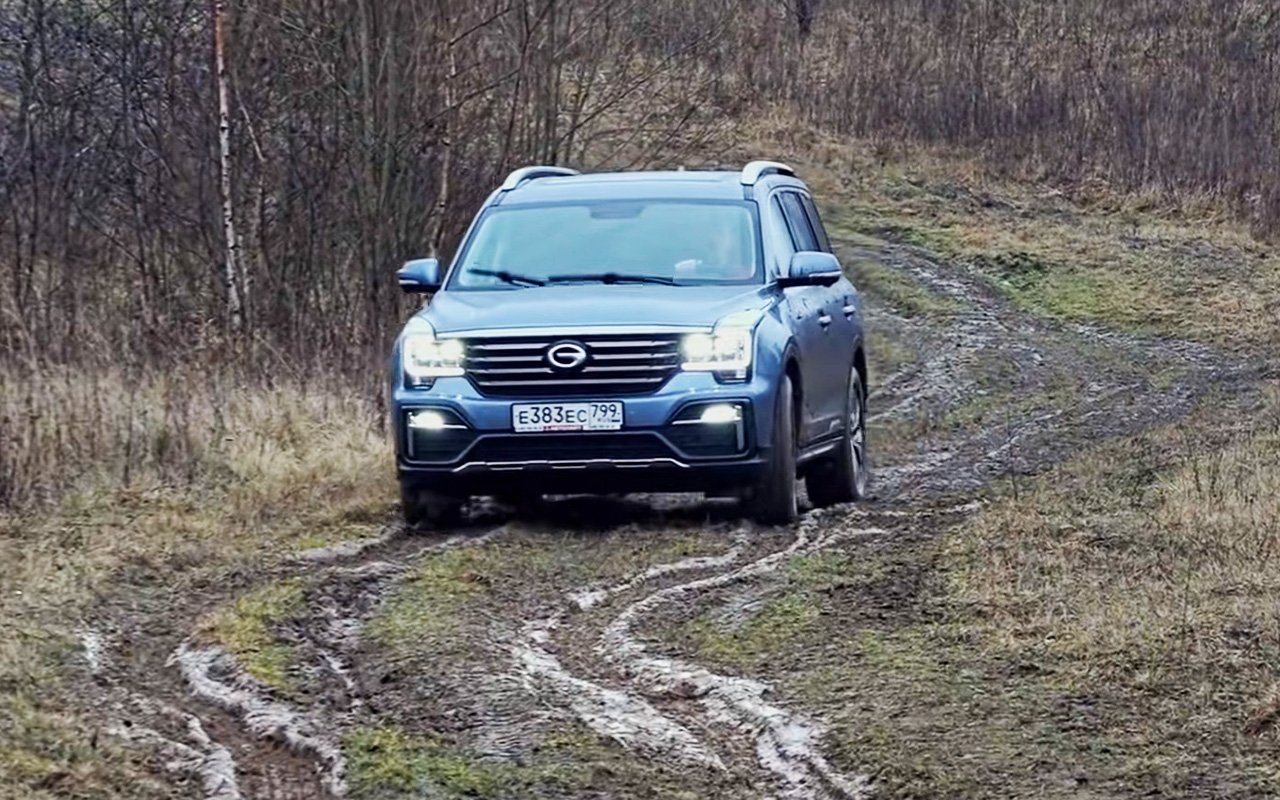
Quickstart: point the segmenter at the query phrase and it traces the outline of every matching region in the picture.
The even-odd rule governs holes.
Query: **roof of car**
[[[567,176],[553,176],[531,179],[504,193],[503,203],[546,202],[581,200],[644,198],[743,199],[743,186],[740,171],[687,170],[683,171],[646,171],[595,173]],[[774,181],[803,186],[797,178],[783,175],[771,175],[761,178],[761,182]]]

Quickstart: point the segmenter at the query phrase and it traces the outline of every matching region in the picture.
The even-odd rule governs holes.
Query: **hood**
[[[573,284],[512,290],[443,291],[436,294],[428,307],[419,313],[441,334],[453,334],[486,329],[597,326],[664,326],[709,327],[722,317],[736,311],[761,308],[769,303],[769,290],[764,286],[685,286]]]

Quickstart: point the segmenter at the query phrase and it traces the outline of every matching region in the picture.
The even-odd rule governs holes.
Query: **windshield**
[[[499,206],[486,212],[455,267],[449,289],[530,288],[550,283],[594,282],[623,284],[639,282],[687,284],[758,283],[763,279],[753,208],[745,202],[720,202],[661,200],[624,201],[612,200],[560,204]]]

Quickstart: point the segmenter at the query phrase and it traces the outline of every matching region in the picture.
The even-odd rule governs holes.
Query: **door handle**
[[[856,305],[851,304],[847,304],[842,308],[843,314],[847,317],[852,317],[857,311]]]
[[[832,322],[832,317],[826,314],[822,314],[818,316],[818,320],[819,324],[825,327],[829,326]]]

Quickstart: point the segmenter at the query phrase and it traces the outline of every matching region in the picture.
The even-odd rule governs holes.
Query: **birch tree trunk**
[[[454,118],[456,112],[449,110],[442,119],[443,130],[440,145],[442,149],[436,197],[433,205],[434,217],[428,244],[430,255],[439,258],[445,228],[445,217],[449,200],[453,152]],[[457,77],[457,64],[453,43],[448,43],[447,48],[447,72],[444,83],[443,94],[445,109],[452,109],[455,101],[454,81]],[[446,25],[446,33],[451,29]]]
[[[233,208],[231,131],[230,126],[229,92],[225,54],[225,30],[226,0],[213,0],[215,64],[219,111],[220,187],[225,244],[224,281],[226,291],[227,317],[231,333],[237,336],[242,333],[244,326],[244,300],[242,296],[239,243],[236,231]]]

